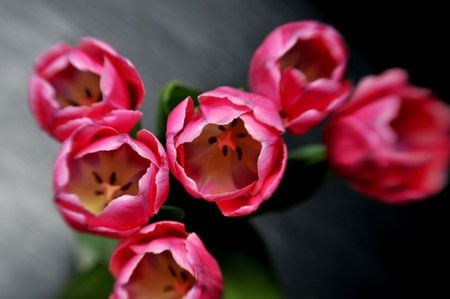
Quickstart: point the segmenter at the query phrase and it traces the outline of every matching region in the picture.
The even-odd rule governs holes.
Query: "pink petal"
[[[105,57],[104,62],[103,69],[101,74],[100,85],[104,100],[109,102],[114,105],[118,108],[130,109],[130,102],[129,93],[126,84],[121,76],[109,60]]]

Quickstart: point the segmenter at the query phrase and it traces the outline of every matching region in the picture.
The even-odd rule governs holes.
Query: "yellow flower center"
[[[139,191],[139,187],[138,182],[149,166],[150,162],[137,154],[129,145],[125,144],[117,149],[108,151],[101,151],[84,155],[71,162],[70,169],[70,181],[66,191],[77,195],[81,203],[86,209],[95,214],[100,214],[108,204],[115,199],[123,195],[136,195]]]

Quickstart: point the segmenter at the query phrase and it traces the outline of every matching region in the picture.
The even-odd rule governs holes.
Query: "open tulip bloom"
[[[118,110],[118,117],[110,119],[110,125],[88,124],[75,131],[73,135],[63,143],[55,163],[54,176],[55,199],[59,210],[70,225],[78,230],[118,237],[128,235],[142,227],[157,212],[164,202],[168,193],[168,166],[165,151],[155,136],[146,130],[138,131],[136,140],[128,135],[141,116],[140,112]]]
[[[57,44],[42,54],[36,61],[34,71],[31,77],[29,87],[29,98],[32,111],[41,128],[60,141],[67,138],[75,128],[71,121],[84,117],[95,119],[101,119],[103,115],[113,109],[126,109],[135,110],[143,104],[144,88],[139,74],[132,64],[104,42],[93,38],[83,38],[77,46],[73,47],[67,44]]]
[[[142,299],[146,298],[169,299],[213,299],[221,297],[223,290],[223,279],[217,262],[206,249],[200,239],[195,233],[187,234],[183,224],[175,222],[164,221],[148,225],[132,236],[121,241],[113,253],[110,264],[111,271],[116,278],[114,293],[111,299]]]
[[[199,109],[195,110],[192,98],[187,98],[176,107],[169,116],[167,127],[167,147],[169,162],[173,173],[180,181],[191,195],[215,202],[225,216],[237,216],[246,215],[255,211],[263,201],[267,200],[275,190],[282,178],[287,160],[287,149],[281,137],[283,130],[283,125],[272,102],[264,97],[228,87],[222,87],[199,95]]]
[[[213,299],[254,298],[277,299],[283,298],[262,242],[248,220],[251,214],[285,209],[311,195],[329,174],[328,166],[360,192],[389,204],[422,200],[441,191],[446,183],[449,160],[450,108],[426,89],[418,88],[408,82],[406,70],[392,69],[378,76],[367,76],[354,88],[344,77],[348,56],[343,37],[331,26],[313,20],[283,24],[269,34],[253,55],[249,71],[251,92],[224,86],[203,93],[173,82],[163,90],[158,109],[160,137],[165,137],[166,149],[154,134],[141,128],[142,113],[136,110],[143,104],[144,88],[139,74],[132,64],[103,41],[84,37],[76,47],[58,43],[38,58],[29,84],[29,98],[33,114],[42,129],[62,143],[54,167],[53,183],[55,203],[62,216],[71,227],[81,232],[121,239],[110,259],[111,240],[96,238],[95,246],[84,241],[90,251],[91,269],[74,280],[87,284],[71,283],[61,298],[160,299]],[[300,136],[328,118],[324,131],[324,145],[304,146],[289,153],[282,137],[286,130]],[[169,171],[174,177],[169,197]],[[108,274],[107,264],[116,281]]]
[[[314,21],[303,21],[289,23],[278,27],[270,33],[256,51],[252,59],[250,67],[250,86],[253,92],[263,95],[274,101],[287,129],[294,134],[302,134],[317,125],[329,114],[341,105],[350,91],[351,84],[343,81],[344,74],[347,62],[347,51],[344,41],[338,32],[330,26]]]

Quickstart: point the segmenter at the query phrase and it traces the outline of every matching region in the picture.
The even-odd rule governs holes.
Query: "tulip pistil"
[[[100,175],[94,171],[92,173],[98,185],[100,185],[100,189],[94,191],[95,196],[104,196],[105,206],[106,206],[115,198],[119,196],[124,192],[130,188],[133,182],[128,182],[122,185],[116,185],[117,175],[115,171],[112,172],[109,177],[109,182],[104,182]]]
[[[258,179],[258,160],[262,147],[261,143],[254,139],[252,135],[248,132],[244,122],[241,118],[237,118],[226,124],[209,124],[204,127],[200,135],[191,142],[183,144],[184,161],[179,161],[184,164],[187,175],[197,183],[199,190],[206,193],[220,193],[231,192],[245,187],[254,182]]]
[[[73,161],[71,165],[70,178],[70,182],[67,187],[67,192],[77,195],[83,207],[95,214],[101,213],[113,200],[124,195],[136,195],[139,191],[139,181],[148,166],[149,161],[141,157],[137,154],[127,145],[123,145],[117,149],[109,151],[101,151],[85,155]]]
[[[230,149],[236,152],[238,160],[241,161],[243,157],[242,147],[237,146],[237,139],[245,139],[248,135],[247,133],[241,132],[236,133],[237,130],[241,130],[243,125],[236,127],[238,123],[238,119],[234,119],[232,122],[227,125],[218,125],[217,127],[220,132],[219,132],[217,136],[213,136],[208,138],[208,143],[211,145],[216,143],[222,153],[223,157],[227,157]]]

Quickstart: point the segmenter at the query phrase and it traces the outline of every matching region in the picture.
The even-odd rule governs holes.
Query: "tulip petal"
[[[408,83],[406,71],[398,69],[392,69],[379,76],[369,76],[361,80],[349,102],[326,127],[324,140],[327,145],[329,160],[336,172],[349,180],[355,189],[386,203],[400,203],[421,200],[438,192],[445,186],[447,166],[449,159],[450,142],[449,138],[450,124],[448,117],[450,110],[445,104],[434,98],[428,90],[415,87]]]

